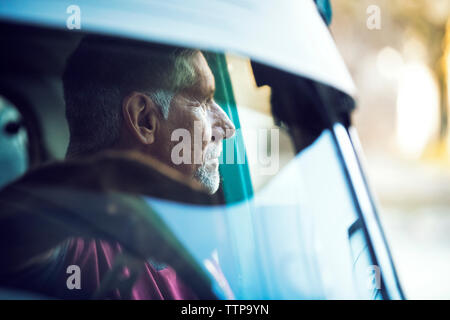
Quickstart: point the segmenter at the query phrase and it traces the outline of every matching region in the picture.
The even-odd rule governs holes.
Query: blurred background
[[[372,188],[380,206],[380,215],[406,297],[410,299],[450,299],[450,89],[450,0],[364,0],[332,1],[333,15],[331,31],[356,83],[358,109],[354,115],[353,122],[357,129],[365,155],[366,168]]]

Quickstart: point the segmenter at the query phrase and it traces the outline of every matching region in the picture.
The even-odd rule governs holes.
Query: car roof
[[[80,9],[81,32],[94,32],[148,41],[153,41],[208,50],[228,52],[248,56],[255,61],[259,62],[330,85],[352,96],[355,94],[355,86],[331,35],[312,0],[238,0],[129,0],[125,1],[113,0],[77,0],[76,4]],[[71,13],[69,6],[73,5],[73,1],[59,0],[2,0],[0,4],[0,21],[37,25],[70,31],[65,24]]]

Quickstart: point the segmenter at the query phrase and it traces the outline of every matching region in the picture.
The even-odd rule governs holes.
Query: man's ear
[[[154,143],[155,139],[155,135],[159,125],[160,118],[160,114],[159,110],[152,100],[145,94],[138,92],[133,92],[123,99],[122,110],[125,124],[131,135],[137,139],[141,143],[147,145]]]

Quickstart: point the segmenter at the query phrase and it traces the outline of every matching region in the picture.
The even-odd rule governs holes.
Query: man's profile
[[[159,192],[170,192],[166,184],[158,184],[160,177],[174,172],[195,182],[206,193],[212,195],[218,190],[220,180],[218,166],[223,140],[233,136],[236,128],[214,99],[215,79],[203,54],[199,50],[156,45],[143,47],[128,41],[89,36],[84,38],[68,59],[62,78],[70,138],[65,161],[38,168],[4,190],[0,197],[22,197],[17,191],[29,186],[52,184],[69,189],[67,209],[76,211],[71,202],[87,201],[81,205],[81,217],[94,217],[99,224],[106,221],[124,238],[129,237],[146,255],[146,247],[157,247],[164,244],[152,243],[147,234],[139,233],[134,234],[131,226],[140,226],[129,212],[120,212],[125,218],[130,214],[130,219],[120,220],[114,201],[109,200],[110,195],[118,192],[147,195],[149,189]],[[41,220],[36,208],[31,209],[24,201],[25,219],[19,215],[9,223],[7,214],[3,219],[8,222],[2,224],[3,236],[11,239],[7,253],[13,258],[0,265],[0,275],[5,275],[12,270],[13,276],[1,279],[12,279],[12,285],[28,289],[43,288],[45,293],[64,298],[85,298],[99,296],[100,291],[110,298],[155,299],[175,299],[196,298],[196,294],[187,287],[170,266],[151,260],[138,262],[139,275],[134,279],[130,268],[118,263],[126,250],[116,241],[91,236],[88,231],[74,229],[70,236],[60,231],[52,219]],[[101,283],[118,269],[121,277],[133,278],[132,285],[127,292],[105,288]],[[81,273],[81,290],[67,290],[65,269],[71,265],[79,266]],[[183,158],[190,161],[174,161],[175,149],[180,142],[172,137],[178,129],[190,136],[188,150],[183,149]],[[106,194],[98,203],[93,203],[70,191],[72,187],[93,190],[97,194]],[[29,229],[28,242],[18,241],[11,226],[22,232]],[[154,171],[155,161],[161,164],[160,170]],[[42,232],[49,236],[42,242]],[[123,225],[113,221],[115,216]],[[39,210],[48,210],[44,204]]]
[[[95,153],[105,149],[135,150],[151,156],[189,176],[197,179],[210,194],[214,193],[219,185],[218,161],[221,151],[222,140],[234,135],[234,126],[222,109],[214,102],[215,82],[214,77],[203,54],[198,50],[157,46],[149,51],[131,46],[126,48],[117,48],[112,41],[95,38],[85,38],[69,59],[63,77],[66,112],[70,133],[70,139],[67,157],[78,157]],[[178,142],[171,139],[172,133],[178,129],[185,129],[189,133],[191,144],[190,161],[178,165],[174,164],[172,150]],[[201,135],[201,146],[194,146],[194,134]]]

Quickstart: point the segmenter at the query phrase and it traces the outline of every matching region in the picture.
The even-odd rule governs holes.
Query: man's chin
[[[220,176],[218,171],[217,166],[211,166],[209,163],[198,168],[194,176],[197,181],[199,181],[202,186],[207,193],[211,195],[215,193],[218,190],[220,182]]]

